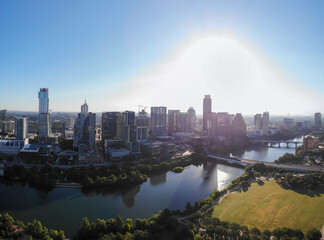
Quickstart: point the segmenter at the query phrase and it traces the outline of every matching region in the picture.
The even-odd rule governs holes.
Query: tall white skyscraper
[[[49,101],[48,92],[48,88],[41,88],[39,94],[38,92],[39,104],[39,113],[49,113]]]
[[[51,126],[49,110],[49,105],[48,88],[41,88],[39,94],[38,92],[39,104],[39,125],[38,136],[42,137],[46,137],[50,135],[51,131]]]
[[[24,117],[18,117],[16,120],[15,129],[15,133],[17,140],[23,140],[27,138],[28,138],[28,118]]]

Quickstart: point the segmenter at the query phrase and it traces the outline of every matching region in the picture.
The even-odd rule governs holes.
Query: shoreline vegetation
[[[278,181],[285,182],[285,187],[293,189],[297,185],[291,185],[290,178],[290,173],[279,171],[271,167],[267,167],[262,163],[258,163],[246,168],[243,175],[233,180],[231,184],[226,188],[220,191],[216,190],[207,198],[196,202],[193,206],[188,202],[184,211],[166,209],[146,219],[136,219],[134,223],[132,219],[123,220],[120,216],[106,220],[99,219],[91,224],[87,218],[83,219],[80,228],[73,239],[144,239],[192,239],[196,240],[201,239],[264,239],[320,239],[321,235],[319,229],[310,229],[305,233],[298,229],[291,229],[284,227],[275,228],[273,231],[267,230],[261,231],[255,227],[250,229],[246,226],[235,223],[231,223],[212,217],[212,209],[218,204],[220,199],[234,191],[247,191],[253,182],[257,182],[261,184],[260,180],[263,176],[268,178],[272,177]],[[23,234],[28,234],[33,237],[38,236],[38,239],[62,239],[64,232],[60,231],[50,230],[42,226],[40,222],[35,220],[33,223],[27,223],[28,231],[21,221],[10,221],[15,229],[21,229],[10,233],[6,230],[2,230],[0,223],[0,228],[1,236],[10,236],[16,239]],[[292,175],[293,177],[298,178],[297,184],[301,184],[301,182],[312,182],[316,184],[309,190],[316,194],[317,184],[323,184],[324,177],[324,173],[315,173],[302,176]],[[51,233],[55,238],[49,237]],[[33,228],[39,229],[37,231]]]
[[[4,170],[4,180],[8,182],[18,181],[24,184],[28,183],[32,187],[50,190],[56,187],[77,187],[89,190],[89,189],[108,188],[115,189],[119,187],[124,187],[135,186],[144,183],[150,177],[156,174],[174,170],[179,171],[185,167],[192,165],[201,165],[204,158],[197,154],[193,153],[191,155],[160,162],[158,161],[153,161],[143,160],[136,164],[128,163],[121,167],[116,165],[95,167],[94,166],[68,169],[62,169],[45,165],[38,170],[36,167],[28,169],[21,166],[7,166]]]
[[[192,239],[196,240],[203,239],[254,239],[258,240],[275,239],[318,239],[321,233],[316,229],[311,229],[304,235],[303,231],[284,228],[277,228],[272,231],[266,230],[262,232],[256,228],[250,229],[246,226],[228,222],[212,217],[212,210],[225,196],[235,191],[248,191],[251,184],[261,177],[272,177],[279,183],[282,188],[305,192],[310,195],[316,195],[318,186],[324,182],[324,173],[317,173],[307,174],[303,176],[295,175],[287,170],[268,167],[261,163],[257,163],[252,166],[246,167],[244,173],[239,177],[233,180],[229,186],[221,191],[215,190],[207,198],[196,202],[192,205],[188,202],[184,211],[166,209],[146,219],[136,219],[134,223],[132,219],[123,220],[120,216],[106,220],[99,219],[91,224],[88,219],[84,218],[78,231],[72,239],[132,239],[136,240],[157,239]],[[103,188],[113,190],[141,184],[155,174],[171,171],[178,173],[182,172],[189,165],[200,165],[207,159],[203,151],[195,151],[196,153],[178,158],[164,161],[141,160],[136,165],[132,163],[126,163],[121,167],[116,165],[95,167],[94,166],[68,169],[62,169],[44,165],[39,171],[36,167],[28,169],[20,166],[5,167],[5,179],[7,183],[18,181],[24,184],[28,183],[31,187],[40,188],[45,188],[49,191],[55,187],[76,187],[86,191],[99,190]],[[10,237],[16,239],[20,238],[24,233],[37,239],[62,239],[64,232],[46,229],[38,220],[25,226],[21,221],[9,220],[15,231],[10,233],[9,228],[2,228],[0,222],[0,239]],[[214,148],[213,152],[228,154],[224,149]],[[1,214],[0,219],[5,216]]]
[[[257,227],[252,228],[232,222],[223,221],[217,218],[212,217],[213,208],[217,205],[223,197],[237,191],[248,191],[249,187],[252,183],[256,183],[263,184],[259,181],[264,177],[268,178],[272,177],[278,181],[287,178],[292,173],[279,173],[275,168],[267,167],[263,163],[258,163],[246,168],[243,175],[233,180],[231,184],[226,188],[220,191],[216,190],[210,194],[208,198],[195,202],[193,206],[188,202],[185,211],[165,209],[147,219],[135,219],[135,221],[129,218],[124,220],[119,216],[106,220],[98,219],[94,222],[90,223],[87,218],[83,218],[80,228],[73,239],[124,239],[135,240],[140,239],[144,240],[153,239],[161,240],[166,239],[191,239],[195,240],[204,239],[258,239],[262,240],[279,239],[320,239],[321,235],[319,229],[310,229],[306,232],[296,229],[292,229],[284,227],[278,227],[271,231],[267,230],[261,231]],[[1,218],[7,219],[11,217],[8,214],[0,215],[0,238],[10,238],[17,239],[24,235],[28,235],[38,239],[53,239],[61,240],[64,235],[63,231],[50,230],[42,226],[40,222],[35,220],[31,223],[24,225],[21,221],[9,220],[4,221],[7,228],[2,227]],[[323,183],[324,174],[317,173],[302,176],[296,176],[300,181],[304,181],[305,176],[309,179],[315,179],[313,182]],[[316,186],[313,191],[316,192]],[[291,187],[288,182],[288,187]]]

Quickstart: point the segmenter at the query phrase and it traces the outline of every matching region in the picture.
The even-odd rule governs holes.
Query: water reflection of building
[[[125,205],[129,208],[132,208],[135,204],[135,199],[136,195],[140,192],[141,187],[142,186],[138,185],[129,190],[125,190],[121,192],[122,200]]]
[[[166,182],[167,178],[167,172],[164,173],[150,177],[150,184],[153,186],[161,184]]]

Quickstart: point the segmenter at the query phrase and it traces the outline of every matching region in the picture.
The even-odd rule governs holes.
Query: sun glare
[[[265,57],[256,50],[243,42],[233,37],[211,35],[193,39],[183,44],[177,49],[164,61],[152,67],[143,74],[123,84],[123,94],[111,88],[109,99],[119,99],[112,108],[118,109],[122,106],[128,105],[132,102],[144,103],[149,102],[153,105],[167,105],[170,109],[174,108],[185,110],[190,106],[196,106],[197,111],[201,113],[201,97],[205,94],[211,94],[215,103],[215,111],[223,111],[253,113],[255,109],[259,111],[275,109],[284,113],[288,107],[294,112],[298,112],[298,108],[292,109],[299,104],[304,107],[307,94],[295,86],[290,85],[286,75],[274,68]],[[180,94],[182,101],[178,102]],[[293,96],[299,95],[298,100]]]

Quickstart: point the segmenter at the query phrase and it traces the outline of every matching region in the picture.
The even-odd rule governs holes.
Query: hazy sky
[[[140,104],[145,106],[164,105],[171,109],[187,110],[191,106],[201,113],[203,94],[211,94],[214,111],[221,111],[249,113],[261,112],[267,109],[272,113],[291,114],[323,112],[324,90],[324,1],[273,0],[207,1],[188,0],[184,1],[150,1],[82,1],[78,0],[28,1],[0,1],[0,108],[15,110],[38,110],[37,93],[40,87],[49,87],[50,107],[53,111],[80,111],[80,106],[86,98],[91,111],[138,110],[134,105]]]

